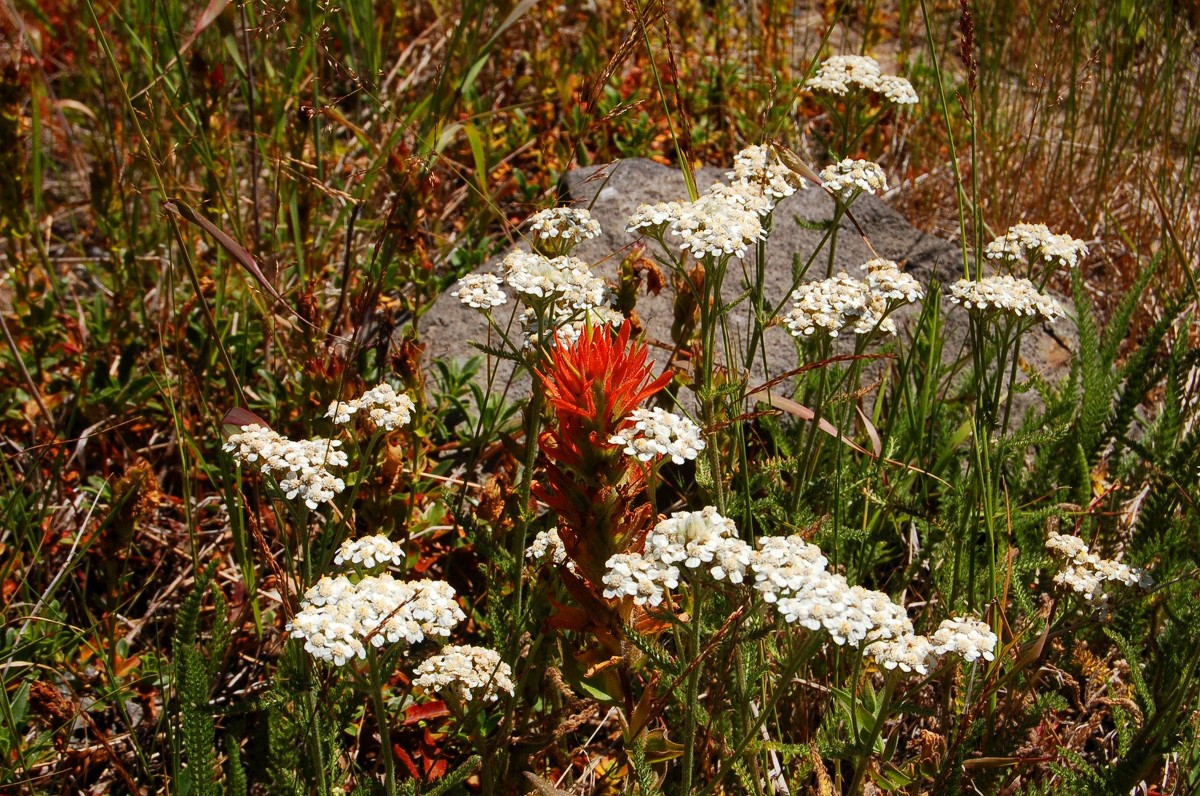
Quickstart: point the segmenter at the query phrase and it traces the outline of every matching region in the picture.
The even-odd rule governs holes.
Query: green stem
[[[787,691],[786,685],[799,670],[809,659],[825,637],[823,633],[812,633],[796,654],[789,662],[778,682],[779,687],[775,691],[740,741],[725,758],[724,763],[713,778],[696,796],[707,796],[714,791],[741,758],[743,752],[756,737],[769,716]]]
[[[697,660],[688,677],[684,707],[685,712],[684,751],[682,762],[682,784],[679,792],[685,796],[691,793],[695,755],[697,715],[696,703],[698,699],[702,662]],[[701,654],[701,614],[703,598],[703,591],[696,582],[693,586],[693,614],[691,618],[690,651],[694,660]]]
[[[881,734],[887,718],[889,705],[898,677],[896,673],[890,673],[886,677],[884,690],[880,697],[879,711],[876,717],[868,737],[865,750],[857,762],[854,774],[847,792],[851,794],[856,794],[869,765],[873,748],[875,743]]]
[[[393,796],[397,793],[395,777],[395,765],[390,736],[390,731],[383,691],[383,680],[376,649],[371,646],[368,650],[368,660],[371,694],[380,735],[381,750],[380,755],[384,758],[385,768],[385,793],[389,796]]]

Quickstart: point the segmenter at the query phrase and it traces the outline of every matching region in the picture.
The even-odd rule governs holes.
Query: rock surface
[[[686,198],[686,186],[679,170],[644,159],[630,159],[603,166],[576,169],[567,174],[560,185],[561,204],[589,208],[602,227],[603,234],[578,246],[572,254],[590,263],[596,273],[614,281],[619,263],[636,237],[625,232],[626,222],[639,204]],[[867,194],[856,201],[851,211],[869,238],[874,254],[849,219],[842,219],[832,269],[862,278],[861,264],[877,256],[895,260],[923,284],[954,282],[963,272],[959,246],[916,230],[898,213]],[[805,263],[817,249],[834,214],[834,201],[822,190],[812,187],[778,203],[767,248],[764,299],[777,306],[793,288],[793,259]],[[465,359],[480,354],[470,341],[487,342],[490,330],[484,317],[446,292],[422,319],[422,334],[429,358]],[[1069,320],[1060,320],[1053,330],[1038,325],[1025,336],[1021,356],[1035,369],[1053,380],[1069,362],[1075,329]],[[674,297],[669,285],[659,296],[639,294],[637,310],[650,340],[666,344],[651,347],[661,364],[668,356]],[[757,363],[751,374],[751,387],[796,366],[796,349],[786,329],[778,325],[766,331],[769,372]],[[966,331],[966,311],[943,300],[947,356],[955,356]],[[732,261],[723,287],[726,300],[735,300],[744,291],[744,278],[737,260]],[[730,330],[743,347],[748,327],[748,306],[745,301],[730,313]],[[695,176],[701,193],[714,182],[725,181],[724,168],[704,167]],[[828,264],[828,245],[815,258],[804,279],[823,278]],[[494,385],[501,390],[512,371],[510,363],[501,362]],[[508,390],[509,399],[528,393],[528,379],[515,381]],[[914,306],[896,315],[902,340]],[[1015,403],[1021,415],[1035,396],[1029,393],[1016,395]],[[499,320],[503,326],[514,306],[512,302],[500,309]],[[502,256],[481,267],[479,272],[496,272]],[[745,268],[752,269],[753,255],[746,255]],[[656,244],[648,242],[648,254],[653,254]]]

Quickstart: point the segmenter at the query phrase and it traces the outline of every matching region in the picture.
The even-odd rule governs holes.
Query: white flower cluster
[[[765,238],[765,233],[758,210],[749,208],[745,203],[729,198],[739,194],[719,191],[706,193],[695,202],[684,205],[679,217],[668,228],[672,235],[679,239],[679,248],[690,251],[696,258],[730,256],[743,257],[748,247]]]
[[[805,87],[811,90],[843,96],[855,88],[879,93],[895,104],[917,104],[918,97],[910,82],[902,77],[883,74],[877,61],[870,56],[834,56],[823,62],[815,75],[806,82]]]
[[[819,331],[831,337],[837,337],[844,330],[851,329],[857,334],[867,334],[876,329],[887,334],[896,334],[896,323],[886,316],[890,303],[909,300],[909,296],[922,294],[920,287],[909,275],[880,268],[871,274],[867,282],[855,279],[842,272],[830,278],[801,284],[792,295],[793,309],[784,316],[784,321],[793,336],[800,337],[811,336]]]
[[[1039,292],[1030,280],[1009,275],[996,275],[977,280],[961,279],[949,287],[949,298],[953,303],[984,312],[989,310],[1000,313],[1030,317],[1037,315],[1049,322],[1065,316],[1065,312],[1056,300]]]
[[[678,512],[659,522],[646,538],[644,555],[667,565],[681,564],[688,569],[698,569],[704,565],[718,563],[710,572],[717,581],[728,577],[733,582],[740,582],[745,572],[745,565],[731,569],[721,565],[722,551],[735,551],[735,560],[748,556],[748,547],[737,535],[737,528],[733,520],[722,516],[711,505],[698,512]]]
[[[525,552],[525,557],[535,561],[544,561],[548,558],[556,565],[561,565],[567,561],[567,554],[558,532],[557,525],[547,530],[538,532],[530,545]]]
[[[530,545],[525,552],[525,557],[536,562],[544,562],[548,559],[556,566],[563,566],[571,572],[576,572],[576,563],[569,558],[556,526],[544,531],[538,532]]]
[[[681,250],[690,250],[695,258],[744,257],[748,247],[767,237],[761,218],[770,213],[778,196],[786,184],[777,172],[762,176],[770,182],[740,179],[730,185],[716,183],[694,202],[665,202],[652,205],[640,205],[630,218],[626,228],[626,232],[647,234],[660,238],[668,234],[674,239]],[[748,157],[742,165],[743,174],[751,174]]]
[[[335,565],[352,564],[368,570],[389,562],[394,566],[400,566],[406,555],[403,544],[391,541],[386,535],[373,535],[344,541],[335,554],[334,561]]]
[[[627,223],[626,232],[633,233],[641,231],[645,234],[660,235],[666,227],[680,217],[683,211],[683,203],[676,201],[668,201],[651,204],[645,204],[639,205]]]
[[[665,565],[658,561],[639,554],[622,553],[611,556],[606,563],[607,572],[603,577],[603,597],[612,599],[633,598],[634,604],[656,606],[662,602],[667,591],[678,587],[680,574],[677,567]]]
[[[650,409],[640,408],[634,411],[630,418],[632,424],[621,430],[609,439],[609,443],[625,447],[623,452],[644,462],[659,456],[670,456],[673,462],[681,465],[687,460],[693,460],[706,446],[698,426],[688,419],[659,408]]]
[[[532,216],[530,222],[530,230],[538,239],[547,243],[555,250],[568,250],[577,244],[600,235],[602,230],[599,223],[587,209],[563,207],[542,210]]]
[[[754,188],[763,194],[774,199],[784,199],[803,189],[808,188],[806,181],[792,169],[782,162],[776,153],[768,146],[752,145],[737,153],[734,159],[733,170],[726,173],[727,178],[734,181],[734,185],[743,185]]]
[[[1045,224],[1020,223],[1008,229],[1005,235],[990,242],[985,249],[987,259],[1015,262],[1022,261],[1030,264],[1039,259],[1070,269],[1074,269],[1089,250],[1085,243],[1066,234],[1052,233]]]
[[[463,277],[458,283],[458,287],[453,293],[463,304],[474,309],[485,311],[507,304],[508,298],[501,288],[501,281],[499,277],[493,274],[470,274]]]
[[[521,318],[524,335],[524,345],[527,349],[555,332],[562,341],[571,343],[578,339],[585,325],[605,324],[615,326],[624,322],[624,316],[614,308],[615,298],[604,279],[593,274],[589,266],[578,258],[566,256],[551,257],[515,249],[505,257],[502,266],[506,281],[526,306]],[[491,275],[498,291],[499,279]]]
[[[863,192],[874,194],[887,190],[886,176],[879,165],[871,161],[848,158],[826,167],[820,173],[822,187],[834,194],[842,203],[849,203],[859,194]]]
[[[741,583],[749,565],[751,549],[737,535],[737,529],[732,520],[723,517],[711,506],[697,512],[678,512],[659,522],[646,538],[644,552],[616,554],[606,562],[607,571],[603,579],[606,598],[632,597],[635,604],[657,606],[664,600],[667,591],[678,587],[681,573],[677,563],[690,570],[708,567],[708,574],[715,579]]]
[[[371,388],[358,398],[350,401],[335,401],[330,404],[326,417],[333,419],[335,424],[348,424],[353,414],[363,410],[374,427],[387,431],[391,431],[408,424],[415,406],[411,398],[407,394],[399,393],[389,384],[385,382]]]
[[[354,658],[365,659],[368,646],[379,647],[402,640],[412,646],[431,636],[448,637],[455,626],[466,618],[456,601],[454,589],[446,582],[430,580],[408,582],[395,580],[390,574],[363,577],[356,582],[343,575],[322,578],[304,594],[300,610],[286,628],[291,637],[304,640],[304,649],[315,657],[340,666]]]
[[[987,623],[963,617],[955,617],[941,622],[938,628],[930,637],[937,655],[956,654],[968,662],[973,662],[981,658],[988,661],[994,660],[998,638]]]
[[[501,692],[512,695],[514,691],[511,668],[501,658],[498,652],[487,648],[464,646],[446,646],[441,653],[422,662],[414,671],[415,677],[413,684],[427,690],[450,691],[464,702],[470,702],[476,699],[493,702],[497,701]]]
[[[826,631],[837,645],[859,647],[883,668],[926,674],[940,656],[955,654],[967,661],[993,660],[998,639],[985,623],[961,617],[944,621],[931,638],[917,634],[904,608],[880,592],[849,584],[844,576],[828,571],[828,561],[819,548],[798,536],[761,538],[756,550],[738,538],[735,523],[708,507],[698,512],[679,512],[660,522],[647,536],[643,554],[616,554],[608,560],[604,596],[608,598],[631,597],[636,605],[661,605],[668,591],[679,586],[681,569],[706,571],[713,579],[738,584],[752,578],[752,587],[788,624],[796,624],[813,632]]]
[[[544,303],[548,300],[555,300],[573,308],[580,309],[601,306],[608,303],[609,290],[604,280],[594,275],[587,264],[578,258],[563,256],[549,258],[542,255],[515,249],[505,257],[502,265],[507,282],[527,304]]]
[[[237,461],[256,465],[263,474],[274,477],[287,499],[301,498],[310,509],[316,509],[320,503],[328,502],[345,489],[345,482],[331,473],[329,468],[345,467],[348,463],[347,454],[339,449],[341,441],[319,438],[293,441],[259,424],[240,426],[240,432],[232,434],[223,445],[223,450],[231,452]]]
[[[1142,569],[1129,566],[1114,560],[1104,559],[1089,551],[1086,543],[1078,537],[1051,532],[1046,542],[1046,548],[1057,557],[1065,562],[1065,566],[1054,578],[1054,582],[1068,587],[1083,596],[1085,600],[1099,605],[1107,602],[1108,596],[1103,587],[1104,582],[1117,582],[1146,589],[1152,587],[1154,579]]]
[[[924,298],[924,288],[914,277],[899,270],[899,265],[894,261],[880,258],[869,261],[862,266],[867,272],[867,285],[872,294],[888,301],[897,301],[907,303],[913,303]]]
[[[997,639],[982,623],[961,619],[944,622],[932,639],[915,633],[914,627],[903,607],[895,603],[884,593],[850,585],[842,575],[827,571],[828,561],[818,548],[797,536],[785,537],[763,537],[751,558],[749,568],[754,574],[754,586],[766,602],[771,603],[786,622],[797,624],[813,632],[825,630],[837,645],[860,647],[883,668],[926,674],[939,656],[954,652],[970,662],[982,657],[992,660]]]

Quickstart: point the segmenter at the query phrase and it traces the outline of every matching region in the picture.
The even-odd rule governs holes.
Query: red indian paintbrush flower
[[[652,509],[645,497],[647,468],[608,441],[633,410],[664,387],[672,379],[669,371],[654,379],[646,346],[630,342],[631,325],[627,320],[616,335],[607,326],[586,327],[573,345],[560,341],[551,352],[550,362],[537,374],[556,418],[553,428],[539,436],[544,476],[534,488],[536,495],[559,513],[559,534],[565,549],[593,594],[597,594],[609,556],[640,547],[652,523]]]

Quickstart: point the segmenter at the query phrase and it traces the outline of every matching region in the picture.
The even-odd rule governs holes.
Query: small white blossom
[[[884,316],[888,309],[886,298],[873,293],[868,283],[853,278],[842,272],[833,277],[800,285],[792,296],[793,309],[782,318],[789,330],[796,337],[812,336],[818,332],[833,337],[850,328],[857,334],[867,334],[877,329],[882,332],[893,334],[897,331],[894,322]]]
[[[531,217],[530,230],[540,240],[551,245],[551,249],[565,251],[577,244],[600,235],[601,229],[599,222],[594,219],[587,209],[562,207],[542,210]]]
[[[881,70],[877,61],[869,56],[840,55],[831,57],[822,63],[817,72],[805,83],[805,87],[814,91],[829,93],[839,96],[844,96],[856,88],[875,90],[881,75]]]
[[[929,667],[935,663],[937,655],[933,643],[925,636],[914,634],[908,634],[871,643],[865,650],[883,668],[890,671],[896,669],[906,673],[928,674]]]
[[[476,699],[494,702],[498,700],[500,693],[514,694],[511,669],[494,650],[473,646],[447,646],[441,653],[422,662],[414,671],[415,677],[412,684],[428,690],[449,691],[466,703]]]
[[[411,415],[415,408],[414,402],[405,393],[397,393],[390,384],[382,383],[365,392],[357,401],[360,410],[365,411],[372,425],[383,430],[392,431],[411,422]]]
[[[373,535],[351,540],[347,539],[339,548],[334,558],[334,565],[353,564],[368,570],[386,563],[398,566],[403,562],[406,554],[403,544],[394,542],[384,535]]]
[[[678,568],[638,554],[615,554],[606,561],[606,572],[603,578],[604,589],[603,596],[608,599],[631,597],[636,605],[656,606],[662,603],[668,590],[677,588],[679,584],[679,572]]]
[[[949,298],[953,303],[962,305],[969,310],[1000,313],[1023,317],[1039,316],[1046,321],[1051,322],[1066,315],[1060,304],[1054,299],[1039,292],[1030,280],[1009,275],[998,275],[976,280],[961,279],[949,287]]]
[[[1066,234],[1052,233],[1045,224],[1020,223],[1008,229],[1005,235],[995,239],[986,246],[985,254],[988,259],[1009,262],[1021,262],[1032,263],[1039,259],[1070,269],[1074,269],[1089,250],[1085,243]]]
[[[347,454],[339,449],[340,441],[321,438],[293,441],[257,423],[240,427],[240,432],[230,435],[222,449],[231,453],[238,461],[255,465],[263,474],[276,478],[280,489],[287,499],[301,498],[310,509],[316,509],[319,504],[330,501],[346,487],[344,481],[330,472],[328,468],[346,467],[348,463]]]
[[[838,163],[826,167],[820,173],[822,187],[834,194],[842,203],[848,203],[862,192],[874,194],[887,190],[886,176],[879,165],[871,161],[847,158]]]
[[[753,145],[744,149],[735,155],[733,169],[725,174],[733,183],[754,187],[762,194],[773,199],[785,199],[800,190],[807,189],[807,183],[802,177],[781,161],[776,153],[770,147]]]
[[[1129,566],[1114,560],[1105,559],[1090,551],[1082,539],[1052,532],[1048,536],[1045,546],[1051,553],[1064,562],[1064,567],[1054,578],[1055,583],[1066,586],[1082,596],[1087,601],[1102,605],[1109,597],[1103,588],[1104,582],[1115,582],[1147,589],[1153,587],[1153,580],[1150,575],[1140,568]]]
[[[791,596],[804,589],[813,585],[825,570],[828,560],[817,546],[808,543],[798,536],[784,537],[763,537],[758,540],[758,549],[751,554],[750,569],[754,574],[754,588],[761,593],[764,600],[769,603],[777,602],[781,597]]]
[[[822,63],[816,74],[804,84],[809,90],[841,96],[845,96],[854,90],[863,90],[877,93],[896,104],[917,104],[918,97],[911,83],[903,77],[883,75],[878,62],[870,56],[834,56]]]
[[[431,636],[448,637],[454,627],[466,617],[455,600],[454,589],[443,581],[423,580],[410,582],[398,581],[387,573],[352,582],[344,576],[324,577],[304,594],[299,611],[286,628],[291,637],[304,640],[304,649],[317,658],[341,666],[354,658],[365,659],[368,647],[403,641],[410,645],[419,643]]]
[[[941,622],[938,628],[931,637],[937,655],[954,654],[959,655],[967,662],[973,662],[981,658],[988,661],[994,661],[998,638],[986,622],[960,617],[955,617]]]
[[[892,260],[882,259],[872,259],[862,266],[867,270],[867,285],[871,294],[890,302],[914,303],[924,298],[924,288],[914,277],[899,270],[898,264]]]
[[[888,75],[884,75],[878,79],[875,90],[892,102],[899,105],[917,104],[920,100],[910,81],[903,77]]]
[[[506,281],[525,303],[542,303],[552,300],[572,309],[584,309],[609,304],[611,293],[603,279],[593,275],[588,265],[578,258],[563,256],[551,258],[515,249],[507,255],[503,263]]]
[[[461,279],[458,283],[458,288],[453,293],[463,304],[474,309],[486,311],[507,304],[508,297],[500,287],[501,281],[499,277],[493,274],[469,274]]]
[[[639,205],[627,223],[626,231],[632,233],[643,231],[647,234],[659,234],[670,224],[677,220],[681,216],[683,204],[675,201]]]
[[[682,205],[680,214],[668,228],[671,235],[679,240],[679,248],[691,251],[696,258],[708,256],[715,258],[727,256],[743,257],[749,246],[766,237],[759,213],[731,200],[724,194],[719,192],[702,195],[697,201]]]
[[[609,439],[610,444],[623,446],[626,454],[647,461],[658,456],[669,456],[675,464],[683,464],[687,460],[693,460],[706,446],[698,426],[690,420],[659,408],[649,409],[639,408],[630,415],[631,423]]]
[[[666,565],[681,564],[688,569],[696,569],[711,562],[730,539],[736,539],[737,529],[733,521],[720,515],[713,506],[709,506],[698,512],[675,512],[670,518],[660,521],[647,536],[645,556]]]

